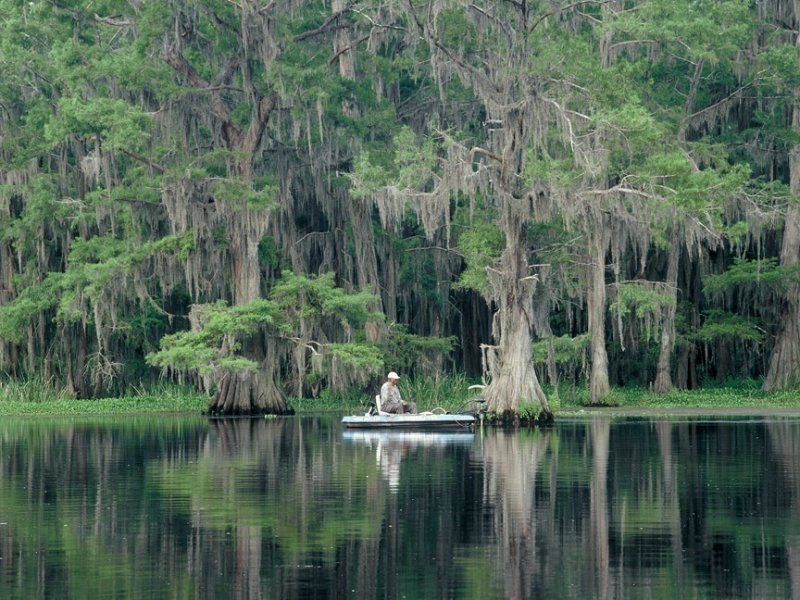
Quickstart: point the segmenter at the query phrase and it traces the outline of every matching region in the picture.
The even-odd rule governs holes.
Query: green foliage
[[[277,206],[278,190],[276,186],[265,182],[261,189],[254,189],[250,183],[234,178],[219,178],[212,181],[210,188],[215,200],[235,206],[240,205],[245,205],[251,208],[269,209]]]
[[[746,318],[736,314],[714,309],[706,311],[705,320],[695,335],[697,339],[703,341],[708,341],[718,338],[725,337],[760,344],[764,341],[764,333],[763,325],[755,319]]]
[[[58,302],[60,295],[63,291],[63,273],[52,273],[43,281],[23,288],[14,300],[0,306],[0,339],[16,343],[20,343],[26,331],[27,324],[34,315],[48,311]]]
[[[533,150],[529,150],[529,156],[524,169],[524,178],[528,186],[532,186],[546,182],[565,189],[573,189],[581,182],[582,172],[575,165],[573,160],[569,158],[558,159],[554,158],[539,158]]]
[[[790,92],[800,86],[800,48],[793,44],[778,44],[765,48],[758,56],[758,67],[764,71],[772,84],[779,91]]]
[[[272,337],[280,335],[293,338],[315,331],[314,324],[322,319],[334,319],[341,327],[359,329],[370,319],[382,319],[381,313],[375,310],[376,298],[370,292],[348,293],[335,285],[333,272],[312,279],[286,271],[271,290],[270,299],[257,299],[243,305],[230,306],[223,301],[193,307],[200,328],[192,331],[183,331],[164,336],[161,341],[159,351],[146,355],[149,365],[181,371],[196,371],[206,376],[218,369],[244,371],[256,369],[258,364],[240,353],[244,339],[258,331]],[[383,365],[381,354],[373,345],[360,341],[317,344],[328,357],[328,365],[330,369],[330,358],[335,357],[341,365],[366,373],[377,374]]]
[[[454,412],[476,408],[477,404],[473,402],[479,395],[474,391],[469,389],[470,385],[480,384],[478,380],[472,380],[461,374],[444,375],[438,374],[434,376],[425,376],[403,377],[398,384],[404,400],[416,402],[420,411],[441,408],[449,412]]]
[[[420,141],[415,133],[408,127],[402,127],[394,138],[396,175],[395,184],[398,189],[422,190],[429,191],[435,166],[436,156],[436,147],[432,138],[426,138]]]
[[[738,190],[744,188],[750,176],[750,169],[746,164],[730,165],[723,155],[727,154],[726,150],[718,145],[707,145],[699,143],[694,145],[695,155],[693,162],[684,150],[651,153],[640,165],[634,167],[631,180],[651,190],[656,196],[664,198],[673,205],[690,210],[702,210],[709,214],[708,204],[717,200],[721,204],[725,202]],[[706,164],[707,168],[697,169],[697,161]]]
[[[354,198],[366,198],[374,196],[380,189],[391,186],[400,190],[429,191],[433,183],[438,150],[438,142],[430,137],[419,140],[417,135],[408,127],[401,127],[394,137],[390,154],[364,151],[356,158],[352,172],[349,176],[352,184],[351,193]]]
[[[56,309],[55,318],[61,322],[93,321],[94,317],[91,312],[92,305],[84,301],[96,302],[109,286],[115,285],[120,277],[125,277],[154,254],[161,252],[173,252],[182,247],[193,234],[189,232],[181,236],[167,236],[159,240],[132,247],[130,243],[113,238],[98,236],[84,240],[78,239],[74,241],[68,260],[68,268],[65,272],[51,271],[41,281],[27,282],[20,280],[21,291],[13,300],[0,306],[0,338],[19,343],[29,321],[36,315]]]
[[[723,273],[708,275],[703,279],[703,289],[708,294],[712,294],[735,288],[742,288],[758,286],[771,287],[777,289],[783,289],[787,286],[800,281],[800,268],[796,265],[780,265],[776,256],[762,259],[755,259],[735,258],[733,264]]]
[[[565,367],[569,367],[573,368],[579,365],[585,358],[585,354],[589,347],[591,336],[588,332],[574,337],[565,335],[552,338],[553,347],[556,364]],[[543,365],[547,363],[549,340],[537,340],[533,345],[533,358],[535,363]]]
[[[372,197],[382,188],[387,185],[389,178],[389,173],[384,165],[379,164],[373,160],[373,156],[368,150],[360,154],[355,160],[352,172],[349,176],[352,184],[351,191],[351,195],[355,198],[359,199]]]
[[[372,344],[356,343],[331,343],[327,348],[330,353],[337,358],[342,365],[352,369],[363,370],[371,376],[376,376],[382,371],[384,362],[381,353]]]
[[[505,246],[505,235],[494,223],[477,221],[459,235],[458,246],[466,262],[466,267],[462,272],[458,280],[453,287],[457,289],[472,289],[484,295],[489,294],[488,268],[494,266],[501,256]]]
[[[270,236],[266,236],[259,241],[258,252],[259,264],[264,268],[268,268],[276,270],[284,265],[285,260],[275,241],[274,237]]]
[[[625,98],[625,103],[606,107],[593,117],[594,126],[606,136],[611,150],[610,164],[612,169],[618,169],[620,165],[628,164],[651,149],[653,145],[660,139],[663,133],[661,127],[656,121],[650,111],[635,98]]]
[[[451,352],[457,342],[457,338],[453,336],[446,337],[424,336],[410,333],[405,325],[393,324],[390,328],[390,336],[386,350],[386,363],[391,368],[399,372],[408,372],[429,373],[433,371],[433,366],[440,357]]]
[[[763,381],[751,379],[738,379],[704,384],[702,388],[691,390],[674,389],[665,394],[654,394],[644,387],[630,386],[613,388],[608,400],[617,408],[608,410],[608,414],[615,415],[625,418],[631,415],[650,416],[685,415],[687,410],[692,414],[727,415],[726,411],[730,409],[748,409],[758,412],[773,408],[783,408],[797,406],[796,391],[770,392],[762,392]],[[581,390],[572,395],[561,393],[561,398],[569,398],[569,403],[563,403],[559,416],[588,417],[595,413],[580,408],[588,401],[588,390]]]
[[[623,283],[616,286],[615,300],[609,305],[609,311],[623,318],[629,317],[633,312],[641,320],[649,315],[658,315],[666,304],[674,303],[674,299],[669,296],[635,283]]]
[[[123,397],[85,400],[76,398],[65,389],[57,386],[53,380],[47,381],[37,378],[14,381],[0,381],[0,415],[18,415],[33,416],[56,415],[130,415],[161,413],[191,413],[198,414],[207,408],[208,398],[187,387],[162,383],[154,385],[129,389]]]
[[[212,374],[217,367],[232,370],[254,370],[257,363],[236,354],[241,348],[242,339],[253,333],[263,324],[269,325],[275,323],[278,307],[274,302],[262,299],[256,299],[245,305],[229,306],[225,301],[195,306],[196,315],[201,325],[201,329],[194,331],[182,331],[162,337],[159,351],[148,354],[146,358],[149,365],[177,370],[196,371],[205,375]]]
[[[79,137],[98,136],[107,149],[119,149],[135,147],[147,140],[150,126],[150,117],[123,100],[104,98],[95,98],[88,102],[80,98],[61,98],[57,106],[56,119],[45,127],[45,134],[52,144],[60,144],[68,134],[72,134]]]
[[[272,291],[271,296],[279,306],[285,318],[280,326],[287,331],[296,331],[303,320],[325,317],[334,318],[343,325],[361,326],[370,318],[382,318],[381,313],[375,309],[378,303],[377,298],[371,293],[365,290],[351,295],[335,285],[335,274],[331,272],[315,277],[308,277],[287,271],[275,285]]]

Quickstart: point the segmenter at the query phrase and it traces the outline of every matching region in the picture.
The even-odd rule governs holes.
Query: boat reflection
[[[342,436],[345,441],[372,445],[382,442],[400,442],[408,444],[427,446],[433,446],[457,444],[472,444],[476,435],[467,429],[460,431],[435,432],[428,431],[369,430],[343,431]]]
[[[400,480],[400,467],[403,458],[421,447],[439,447],[457,445],[473,445],[475,434],[468,430],[456,432],[404,431],[382,430],[362,430],[342,432],[342,437],[347,442],[364,445],[370,448],[375,448],[376,456],[376,462],[391,491],[397,492]]]

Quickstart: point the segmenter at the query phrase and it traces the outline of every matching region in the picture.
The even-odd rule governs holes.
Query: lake
[[[559,422],[550,430],[407,433],[350,432],[342,430],[338,415],[273,419],[214,419],[172,416],[77,419],[4,419],[0,424],[0,598],[235,598],[248,599],[399,598],[508,599],[539,598],[800,598],[800,420],[795,418],[676,419],[668,420],[590,418]]]

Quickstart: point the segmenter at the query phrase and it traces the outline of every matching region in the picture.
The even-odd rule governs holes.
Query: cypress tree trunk
[[[605,312],[606,298],[605,261],[606,235],[599,226],[592,236],[590,264],[589,269],[589,284],[587,296],[588,325],[591,336],[591,364],[590,387],[590,403],[599,404],[610,392],[610,388],[608,372],[608,357],[605,344]]]
[[[654,382],[653,391],[657,394],[664,394],[671,390],[673,386],[670,370],[670,365],[675,339],[675,320],[677,301],[677,289],[678,267],[680,252],[680,243],[679,228],[677,223],[673,223],[670,247],[669,252],[666,282],[669,299],[663,310],[660,350],[656,377]]]
[[[782,327],[778,334],[770,360],[770,366],[762,389],[769,391],[792,388],[800,385],[800,285],[792,284],[788,288],[780,322]],[[786,219],[781,256],[781,265],[786,266],[797,265],[800,261],[800,207],[795,206],[788,211]],[[796,195],[799,191],[797,183],[800,176],[797,171],[800,167],[800,146],[796,146],[792,153],[792,192]],[[796,108],[795,115],[800,114],[800,110]]]
[[[781,321],[782,327],[778,334],[770,361],[770,367],[762,389],[766,391],[785,389],[800,385],[800,284],[795,283],[788,286]],[[783,267],[800,265],[800,205],[793,203],[788,210],[785,222],[780,260]],[[800,144],[796,144],[791,150],[789,159],[790,177],[790,190],[795,198],[800,194]],[[792,128],[795,133],[800,133],[800,89],[796,89],[792,118]],[[800,47],[800,35],[795,39],[795,45]]]
[[[260,330],[253,338],[243,345],[244,354],[259,362],[259,368],[255,371],[240,371],[220,370],[217,374],[218,386],[209,404],[209,413],[221,415],[263,414],[291,414],[286,397],[277,383],[279,374],[277,368],[278,362],[277,341]],[[229,217],[233,221],[231,250],[233,263],[235,304],[244,305],[259,297],[260,291],[260,273],[257,257],[259,233],[244,225],[259,217],[250,214],[250,209],[234,211]]]
[[[527,222],[510,204],[506,209],[504,228],[506,235],[506,243],[500,271],[490,278],[498,308],[494,318],[493,335],[499,343],[491,360],[487,361],[492,381],[485,391],[488,411],[503,416],[516,415],[520,401],[538,401],[545,416],[549,420],[553,415],[546,397],[539,383],[533,366],[531,337],[533,332],[532,311],[532,302],[536,279],[527,275]]]
[[[216,415],[287,414],[292,412],[288,408],[285,396],[274,382],[274,368],[262,363],[262,367],[254,372],[242,372],[226,371],[218,375],[218,387],[209,405],[209,413]]]
[[[10,242],[6,241],[0,241],[0,306],[10,302],[15,296],[15,292],[12,277],[14,273],[13,264],[13,254]],[[4,371],[16,375],[18,370],[17,361],[17,356],[14,343],[0,340],[0,371]],[[3,219],[10,218],[10,210],[6,207],[0,206],[0,215]]]

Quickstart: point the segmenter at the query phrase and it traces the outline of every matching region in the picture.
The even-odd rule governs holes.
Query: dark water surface
[[[0,598],[252,598],[275,599],[350,598],[546,598],[800,598],[800,420],[787,418],[568,421],[548,431],[388,434],[342,431],[337,415],[280,419],[209,420],[199,417],[163,417],[78,420],[3,420],[0,424]]]

